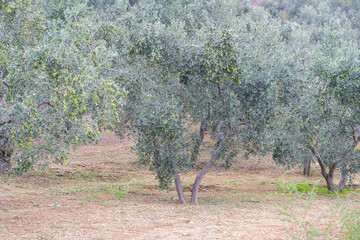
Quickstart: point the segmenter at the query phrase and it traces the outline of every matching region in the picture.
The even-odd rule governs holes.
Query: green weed
[[[126,198],[127,197],[126,193],[125,193],[123,188],[119,187],[118,189],[113,192],[113,195],[120,199],[122,198]]]
[[[319,186],[317,183],[313,184],[305,182],[299,183],[287,183],[277,182],[273,184],[275,184],[279,186],[278,191],[281,193],[293,194],[296,193],[314,193],[322,195],[326,195],[330,194],[335,195],[347,195],[351,193],[357,192],[357,190],[353,188],[346,188],[344,189],[340,192],[333,192],[329,191],[326,187]]]
[[[100,173],[96,172],[88,171],[90,172],[79,172],[74,174],[75,177],[78,178],[89,180],[93,180],[101,178],[100,177]]]
[[[230,181],[230,185],[237,186],[240,184],[234,181]]]
[[[352,240],[356,240],[360,239],[360,211],[358,210],[354,210],[345,213],[342,220],[343,224],[342,228],[344,233],[343,235],[343,239]]]
[[[265,181],[261,181],[259,184],[255,184],[254,187],[257,188],[260,186],[264,186],[269,184],[270,182],[266,180]]]

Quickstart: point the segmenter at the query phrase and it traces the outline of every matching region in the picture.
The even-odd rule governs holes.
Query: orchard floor
[[[265,158],[260,162],[256,159],[245,160],[240,158],[231,170],[214,169],[205,176],[199,194],[199,205],[180,205],[175,190],[172,186],[168,191],[159,191],[155,175],[146,169],[137,167],[135,154],[131,151],[132,141],[121,141],[108,135],[102,143],[80,148],[72,153],[70,158],[71,166],[61,166],[55,165],[44,171],[34,171],[18,176],[14,176],[8,182],[0,183],[0,239],[135,239],[306,239],[311,236],[315,239],[338,239],[346,230],[340,226],[344,216],[350,211],[360,208],[360,189],[345,195],[336,195],[289,193],[278,189],[289,189],[297,183],[306,183],[324,185],[317,166],[312,167],[313,174],[310,178],[302,176],[300,170],[287,171],[273,163],[269,158]],[[181,176],[187,200],[190,196],[190,189],[196,174],[196,170]],[[206,143],[202,161],[208,159],[211,143]],[[359,176],[353,181],[359,184]]]

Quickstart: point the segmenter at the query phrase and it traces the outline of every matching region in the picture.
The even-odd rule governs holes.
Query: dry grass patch
[[[0,239],[290,239],[289,232],[305,233],[300,221],[283,222],[284,208],[293,210],[293,217],[299,219],[303,216],[302,210],[311,203],[312,214],[307,215],[306,221],[311,225],[318,223],[324,211],[329,212],[339,201],[360,209],[359,195],[355,192],[344,196],[318,195],[313,199],[308,199],[306,194],[298,195],[279,192],[279,183],[287,184],[305,182],[323,184],[317,169],[314,175],[309,178],[302,176],[299,170],[287,171],[275,165],[268,156],[260,162],[256,159],[238,161],[231,170],[213,169],[203,180],[199,194],[200,206],[180,205],[175,190],[172,186],[166,191],[160,191],[154,174],[144,168],[137,168],[135,154],[130,150],[133,143],[129,140],[121,141],[111,136],[106,136],[104,142],[86,147],[82,147],[72,153],[70,158],[71,166],[52,166],[44,171],[33,171],[19,176],[15,176],[8,182],[0,184]],[[197,172],[181,174],[186,197],[190,198],[191,188]],[[202,161],[208,160],[209,150],[202,154]],[[341,213],[334,213],[330,219],[341,219]],[[327,224],[325,220],[319,229]]]

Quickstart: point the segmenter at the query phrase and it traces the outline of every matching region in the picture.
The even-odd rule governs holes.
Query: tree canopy
[[[1,11],[0,45],[1,49],[0,54],[0,134],[1,150],[0,159],[1,171],[6,170],[6,166],[12,165],[12,170],[20,172],[28,170],[36,164],[45,165],[49,162],[45,160],[53,156],[57,162],[64,163],[68,154],[69,148],[98,139],[99,132],[109,120],[115,120],[117,113],[113,110],[117,107],[123,91],[115,85],[106,70],[110,64],[108,56],[109,52],[106,48],[104,42],[95,39],[96,28],[91,24],[92,16],[88,9],[86,4],[76,4],[53,1],[11,1]]]
[[[181,185],[181,175],[197,166],[205,134],[210,136],[214,144],[210,158],[196,178],[192,190],[191,203],[197,203],[199,184],[212,166],[230,168],[238,153],[253,154],[271,154],[277,163],[292,167],[316,160],[319,164],[329,190],[335,191],[333,176],[338,169],[342,177],[337,189],[342,190],[351,174],[357,173],[360,168],[359,153],[354,149],[360,140],[360,85],[359,16],[360,4],[356,1],[331,0],[271,1],[177,0],[173,1],[155,0],[130,1],[110,0],[92,0],[86,1],[70,0],[56,1],[6,0],[1,5],[0,26],[0,171],[25,171],[36,165],[46,165],[49,158],[64,163],[70,148],[97,140],[102,129],[109,128],[121,136],[128,131],[133,134],[139,164],[147,166],[156,173],[161,187],[166,188],[174,179],[181,202],[186,203]],[[199,133],[190,130],[199,127]]]

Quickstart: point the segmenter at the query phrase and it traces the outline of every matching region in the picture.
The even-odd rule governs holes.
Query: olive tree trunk
[[[222,143],[228,140],[228,136],[230,135],[231,129],[229,129],[226,132],[225,137],[221,130],[223,122],[224,121],[220,121],[217,126],[217,131],[219,134],[219,140],[214,154],[201,171],[197,176],[193,185],[192,193],[191,198],[191,204],[197,204],[198,202],[198,194],[200,186],[200,184],[202,180],[206,174],[211,168],[218,158],[219,157],[217,153],[221,151],[223,146],[222,147]]]
[[[198,156],[200,152],[200,147],[203,141],[205,134],[206,124],[206,120],[202,120],[201,122],[199,134],[198,138],[195,141],[194,147],[191,154],[191,160],[190,160],[192,164],[195,164],[197,160]]]
[[[322,158],[319,153],[315,150],[315,148],[310,145],[309,144],[309,148],[316,158],[321,168],[321,172],[326,181],[328,190],[334,193],[335,189],[333,180],[334,174],[337,164],[336,162],[331,164],[329,167],[329,172],[326,171],[326,167],[324,162]]]
[[[329,167],[329,172],[326,171],[326,168],[323,160],[316,150],[312,147],[310,149],[314,154],[318,161],[321,168],[321,172],[326,181],[328,190],[332,192],[339,191],[337,192],[341,192],[344,188],[346,184],[348,177],[346,172],[345,171],[341,171],[341,178],[337,188],[335,188],[334,181],[334,176],[335,170],[337,166],[338,162],[336,162],[332,163]]]
[[[7,149],[6,150],[6,146],[0,146],[0,174],[3,174],[10,170],[11,166],[10,161],[12,153],[11,150]]]
[[[337,188],[337,191],[341,192],[344,189],[346,185],[346,183],[348,179],[347,172],[346,174],[343,170],[341,173],[341,178]]]
[[[176,168],[175,171],[175,184],[179,200],[180,200],[182,204],[186,204],[186,202],[183,190],[181,183],[180,175],[179,174]]]
[[[206,174],[211,168],[216,160],[217,160],[217,156],[215,155],[213,155],[210,160],[209,160],[205,166],[197,176],[193,185],[192,193],[191,198],[191,204],[197,204],[198,202],[198,195],[200,184],[203,178]]]
[[[0,133],[0,174],[3,174],[10,170],[11,166],[10,162],[12,154],[12,151],[8,141],[8,137],[4,134]]]
[[[333,175],[328,174],[325,178],[325,175],[324,177],[326,181],[328,190],[332,192],[336,191],[335,190],[333,179]]]
[[[303,171],[303,174],[309,177],[311,172],[311,160],[306,160],[305,163]]]
[[[2,155],[1,157],[2,153],[1,152],[3,151],[0,151],[0,174],[4,174],[5,173],[9,170],[10,170],[11,166],[10,162],[5,158]]]

